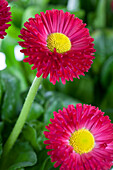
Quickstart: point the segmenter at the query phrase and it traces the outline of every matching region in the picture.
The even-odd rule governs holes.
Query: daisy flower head
[[[63,108],[63,111],[59,110],[59,112],[54,112],[54,119],[49,120],[53,123],[46,126],[47,130],[49,130],[44,132],[46,138],[50,139],[43,142],[46,144],[49,144],[45,147],[51,151],[48,151],[48,155],[51,155],[51,161],[56,163],[54,165],[55,168],[61,165],[60,170],[108,170],[112,166],[113,156],[113,125],[110,121],[109,117],[108,116],[104,116],[104,112],[103,112],[94,106],[84,104],[82,107],[82,104],[77,104],[75,109],[74,105],[69,105],[68,108]]]
[[[8,28],[11,24],[7,24],[8,22],[12,20],[11,17],[11,12],[8,11],[10,11],[10,7],[8,7],[8,2],[5,0],[0,0],[0,37],[2,40],[7,33],[5,32],[6,28],[7,30]]]
[[[79,78],[79,74],[84,76],[84,72],[88,72],[89,68],[90,68],[92,63],[92,59],[94,59],[94,55],[95,49],[93,48],[94,44],[92,42],[95,40],[89,35],[89,31],[86,27],[85,29],[86,24],[83,24],[82,20],[81,20],[68,12],[63,13],[63,10],[58,10],[52,9],[54,10],[47,10],[46,13],[42,12],[41,11],[40,15],[36,13],[35,18],[30,18],[24,25],[25,28],[22,28],[19,37],[25,41],[19,42],[19,44],[25,48],[20,51],[24,53],[24,54],[28,56],[28,57],[24,59],[24,62],[28,62],[29,64],[33,64],[32,70],[33,69],[37,69],[37,74],[35,75],[39,78],[42,74],[44,79],[45,78],[49,75],[50,75],[50,81],[54,84],[61,78],[62,83],[65,84],[66,80],[70,80],[73,81],[73,78]]]

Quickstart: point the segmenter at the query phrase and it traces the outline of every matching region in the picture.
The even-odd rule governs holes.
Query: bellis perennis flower
[[[62,83],[66,84],[65,83],[66,80],[70,80],[73,81],[73,78],[79,78],[79,75],[84,75],[84,72],[88,72],[89,68],[90,68],[92,63],[92,59],[94,59],[93,53],[95,52],[94,47],[93,49],[94,44],[92,42],[95,40],[89,35],[89,31],[86,27],[85,29],[86,24],[83,24],[81,20],[68,12],[63,13],[63,10],[56,10],[52,9],[54,10],[49,10],[45,13],[41,11],[40,15],[36,14],[34,18],[30,18],[29,21],[24,24],[25,28],[22,28],[20,38],[24,40],[23,42],[19,42],[20,45],[25,48],[20,51],[24,53],[24,54],[28,56],[28,58],[24,59],[24,62],[28,62],[29,64],[33,64],[32,70],[33,69],[37,69],[37,77],[40,77],[43,73],[43,78],[46,78],[50,73],[50,81],[54,84],[61,78]]]
[[[45,127],[50,131],[45,131],[44,133],[46,138],[49,138],[43,143],[48,144],[46,148],[52,150],[48,152],[48,155],[51,155],[51,161],[56,162],[53,167],[59,167],[57,166],[61,165],[60,170],[109,170],[112,165],[113,157],[113,125],[110,121],[108,116],[104,116],[104,112],[93,106],[89,105],[76,104],[76,109],[73,105],[69,105],[67,109],[63,108],[63,111],[59,110],[59,113],[55,112],[54,113],[54,119],[49,119],[52,123]]]
[[[11,12],[8,11],[10,11],[10,7],[8,7],[8,2],[5,0],[0,0],[0,37],[2,40],[7,33],[5,32],[6,28],[7,30],[8,28],[11,24],[7,24],[10,20],[11,22]]]

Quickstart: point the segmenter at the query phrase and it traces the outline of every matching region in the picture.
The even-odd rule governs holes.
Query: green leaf
[[[44,127],[43,123],[42,123],[38,121],[33,121],[29,123],[27,123],[24,127],[24,128],[22,132],[22,136],[23,136],[25,140],[29,141],[30,143],[36,151],[37,151],[41,150],[44,146],[43,142],[45,138],[43,132],[45,127]]]
[[[69,11],[70,13],[75,15],[75,17],[77,17],[81,19],[83,19],[85,15],[85,11],[84,10],[81,10],[77,11],[73,12],[75,11]]]
[[[3,92],[3,81],[1,77],[1,72],[0,75],[0,83],[1,81],[0,86],[0,105],[1,107],[1,103]]]
[[[72,11],[68,10],[65,6],[61,5],[54,5],[56,6],[52,5],[50,5],[46,7],[47,8],[42,11],[46,12],[44,11],[49,10],[55,9],[62,10],[65,12],[67,11],[70,12],[70,13],[76,15],[74,16],[82,19],[83,19],[85,15],[85,11],[84,10]]]
[[[30,168],[26,168],[26,170],[59,170],[59,167],[55,168],[53,167],[54,163],[51,162],[50,156],[47,155],[47,151],[49,150],[44,149],[40,151],[37,153],[37,155],[38,161],[36,165]]]
[[[82,1],[84,0],[79,0],[81,5],[81,9],[84,9],[86,13],[88,13],[94,11],[94,10],[96,7],[98,0],[92,0],[94,1],[90,0],[88,0]],[[97,2],[96,3],[96,1],[97,1]]]
[[[74,79],[74,81],[72,82],[67,82],[65,86],[64,92],[68,95],[69,95],[81,101],[82,102],[88,103],[92,103],[94,99],[94,83],[93,79],[88,76],[84,76],[83,78],[83,76],[79,79]]]
[[[112,45],[113,41],[113,30],[111,29],[106,29],[105,32],[105,46],[106,44],[105,48],[107,57],[111,57],[109,56],[113,55],[113,49]]]
[[[16,1],[12,1],[10,4],[11,6],[14,5],[17,7],[22,8],[24,9],[28,7],[30,0],[18,0],[20,1],[17,0]]]
[[[5,39],[2,40],[2,42],[1,47],[6,56],[6,61],[7,67],[11,66],[10,67],[14,65],[17,66],[19,65],[19,62],[15,59],[14,50],[15,46],[19,43],[17,43],[17,39],[10,37],[12,36],[7,35],[5,38]]]
[[[50,170],[48,169],[52,168],[52,164],[49,157],[47,157],[44,162],[42,166],[41,170],[45,170],[47,169]]]
[[[66,107],[70,104],[74,104],[72,105],[76,106],[76,104],[80,102],[80,101],[73,99],[73,98],[66,95],[62,93],[50,91],[47,91],[45,94],[46,103],[45,104],[45,110],[44,117],[44,121],[47,125],[48,122],[49,124],[50,118],[53,118],[53,113],[54,111],[58,111],[60,108],[62,111],[63,107]]]
[[[45,93],[45,90],[42,86],[42,84],[39,88],[39,89],[35,98],[35,102],[39,103],[40,105],[44,105],[45,101],[45,95],[44,97]]]
[[[2,122],[0,122],[0,142],[2,141],[1,137],[2,138],[1,134],[4,127],[4,123]]]
[[[113,27],[113,18],[112,20],[113,16],[113,9],[111,8],[113,8],[111,4],[112,4],[112,0],[107,0],[106,9],[106,17],[107,27]]]
[[[113,79],[112,82],[108,89],[106,94],[102,102],[100,107],[102,107],[100,108],[104,111],[108,114],[109,114],[109,115],[112,120],[113,123],[113,114],[110,113],[113,113]]]
[[[66,11],[66,7],[63,5],[50,5],[52,4],[49,5],[42,11],[46,12],[46,10],[50,10],[55,9]]]
[[[23,142],[17,141],[19,142],[16,142],[13,148],[10,152],[7,157],[7,159],[4,166],[4,170],[17,170],[18,168],[22,168],[32,166],[36,164],[37,160],[36,154],[35,153],[31,147],[28,143],[29,142]]]
[[[42,167],[45,160],[48,156],[47,155],[47,150],[45,149],[42,150],[37,153],[37,160],[38,158],[37,164],[33,167],[27,168],[27,170],[41,170],[41,166]]]
[[[113,31],[108,29],[102,31],[101,30],[95,31],[92,35],[95,41],[94,40],[96,52],[95,55],[94,63],[92,65],[92,69],[94,73],[94,74],[98,74],[98,76],[101,72],[101,81],[102,85],[104,88],[108,86],[107,85],[111,82],[112,78],[109,77],[112,76],[112,62],[113,50],[112,46],[113,42]],[[107,58],[107,62],[106,60]]]
[[[104,28],[106,25],[106,0],[100,0],[97,7],[96,17],[94,21],[94,26],[97,28]]]
[[[50,100],[53,101],[57,99],[61,99],[62,101],[63,107],[67,107],[68,105],[73,104],[75,107],[77,103],[81,103],[80,102],[79,100],[75,100],[75,99],[69,96],[59,92],[53,92],[49,91],[45,93],[45,97],[48,101],[48,98],[50,102]],[[58,87],[61,88],[61,87],[62,86]]]
[[[51,0],[37,0],[39,1],[35,0],[30,0],[30,5],[33,5],[31,4],[35,5],[34,4],[36,5],[42,7],[46,5],[47,5],[47,3]]]
[[[11,25],[6,31],[9,37],[10,36],[12,38],[16,39],[17,42],[19,40],[18,36],[20,33],[20,29],[14,25],[12,21],[10,23]],[[10,45],[11,45],[11,44],[10,43]]]
[[[35,129],[31,126],[27,124],[23,129],[22,133],[25,139],[30,142],[31,146],[32,145],[35,150],[36,150],[40,149],[38,147],[37,138],[37,134]]]
[[[20,62],[18,62],[20,65],[20,67],[13,66],[8,68],[8,69],[12,75],[18,79],[20,83],[20,91],[23,92],[28,88],[28,84],[25,76],[23,68],[22,69],[21,64],[24,64],[22,62],[24,61]]]
[[[45,130],[45,126],[44,123],[43,123],[39,121],[35,120],[31,122],[30,121],[30,125],[36,130],[37,134],[37,140],[40,150],[44,147],[43,141],[45,140],[45,135],[44,137],[43,131]]]
[[[9,121],[9,122],[13,120],[17,115],[17,111],[20,106],[20,102],[19,104],[20,98],[19,99],[20,95],[19,97],[20,93],[20,87],[18,79],[17,80],[14,76],[10,75],[6,70],[4,71],[2,71],[1,76],[2,80],[3,78],[4,84],[4,96],[2,100],[3,100],[3,103],[1,107],[1,116],[2,120]]]
[[[22,27],[26,21],[31,17],[33,17],[34,19],[35,15],[36,14],[41,12],[41,8],[39,6],[33,5],[35,6],[31,6],[27,8],[23,14],[22,23]]]
[[[44,82],[42,82],[45,89],[49,91],[55,91],[56,90],[56,86],[51,83],[49,79],[50,79],[49,75],[47,78],[42,81]]]
[[[11,9],[12,15],[11,13],[12,17],[12,21],[15,26],[20,28],[21,26],[22,18],[24,10],[24,9],[20,7],[15,5],[16,4],[11,4]]]
[[[0,158],[1,156],[3,151],[2,147],[2,143],[0,143]]]
[[[100,31],[102,30],[98,30],[96,31],[91,35],[94,39],[95,49],[96,49],[94,62],[93,61],[92,68],[93,72],[97,74],[99,73],[102,65],[105,61],[106,59],[106,54],[105,41],[105,37],[104,32]]]
[[[28,122],[34,120],[38,119],[42,114],[43,112],[44,114],[44,110],[43,107],[39,104],[35,102],[32,104],[32,106],[30,112],[27,119]]]
[[[2,149],[2,132],[4,127],[4,123],[2,122],[0,122],[0,158],[3,150]]]
[[[50,157],[47,157],[42,165],[42,166],[41,170],[48,170],[46,169],[51,170],[59,170],[59,167],[55,168],[53,166],[55,162],[53,164],[51,161]]]
[[[113,56],[109,57],[107,61],[105,63],[102,69],[101,74],[101,81],[103,86],[108,88],[108,87],[113,79]]]
[[[53,118],[53,113],[54,111],[58,111],[59,109],[63,109],[63,103],[61,99],[60,98],[56,98],[54,101],[54,98],[50,98],[46,103],[45,108],[44,121],[45,123],[49,123],[50,118]]]
[[[94,42],[96,51],[95,56],[94,63],[92,65],[92,70],[95,72],[93,73],[99,74],[101,70],[102,65],[103,65],[107,58],[108,58],[113,55],[113,50],[112,46],[113,42],[113,31],[108,29],[102,31],[100,30],[98,30],[93,33],[92,36],[93,37],[95,41]]]

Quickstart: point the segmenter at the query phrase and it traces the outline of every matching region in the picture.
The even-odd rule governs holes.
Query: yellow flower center
[[[63,53],[69,51],[71,48],[71,43],[68,37],[65,35],[61,33],[52,33],[48,35],[47,40],[47,45],[48,49],[52,52],[54,51],[54,47],[58,53]]]
[[[95,141],[93,136],[91,132],[86,129],[78,129],[80,130],[76,131],[71,135],[70,140],[70,145],[74,148],[75,152],[80,154],[80,155],[84,153],[88,153],[88,152],[92,151],[92,150],[94,147]]]

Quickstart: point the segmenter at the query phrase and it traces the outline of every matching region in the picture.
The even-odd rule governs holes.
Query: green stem
[[[18,119],[9,137],[4,146],[3,153],[3,157],[5,157],[9,152],[13,146],[21,131],[24,125],[26,120],[32,104],[38,89],[42,79],[42,75],[40,78],[35,77],[35,78],[32,84],[27,96],[24,104]]]

